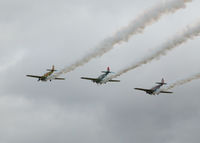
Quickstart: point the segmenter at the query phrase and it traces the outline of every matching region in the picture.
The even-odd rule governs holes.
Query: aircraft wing
[[[81,79],[90,80],[95,81],[99,79],[96,78],[91,78],[85,77],[81,77]]]
[[[139,90],[147,92],[149,91],[150,92],[153,90],[148,89],[138,88],[134,88],[135,90]]]
[[[32,75],[25,75],[28,77],[38,78],[42,78],[42,76]]]
[[[120,82],[120,80],[110,80],[107,82]]]
[[[160,91],[160,93],[169,93],[169,94],[174,92],[166,91]]]
[[[54,80],[65,80],[65,78],[54,78]]]

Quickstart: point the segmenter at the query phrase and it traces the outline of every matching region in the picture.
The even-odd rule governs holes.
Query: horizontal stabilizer
[[[111,72],[109,67],[107,67],[107,71],[101,71],[102,73],[106,73],[106,74],[110,73],[114,73],[115,72]]]
[[[100,71],[103,73],[113,73],[115,72],[107,71]]]
[[[162,77],[161,82],[156,82],[156,84],[163,85],[168,84],[164,82],[164,77],[163,79]]]
[[[58,70],[47,69],[47,71],[56,71]]]
[[[156,84],[165,85],[168,83],[156,82]]]

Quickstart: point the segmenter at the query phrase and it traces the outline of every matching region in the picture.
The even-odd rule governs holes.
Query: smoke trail
[[[141,60],[132,64],[128,67],[123,69],[115,74],[116,75],[111,76],[104,81],[106,82],[110,79],[115,78],[123,74],[140,66],[146,64],[150,62],[156,58],[160,58],[158,57],[163,56],[169,51],[186,42],[190,39],[191,39],[199,35],[200,33],[200,21],[198,21],[198,22],[192,25],[189,25],[185,27],[182,31],[177,33],[174,37],[170,39],[165,43],[158,48],[153,51],[153,52],[149,54],[151,55],[147,55]]]
[[[198,73],[196,74],[191,76],[187,78],[177,81],[166,88],[166,90],[169,90],[175,87],[180,86],[184,84],[188,83],[194,80],[200,79],[200,73]]]
[[[190,2],[193,0],[166,0],[168,1],[163,1],[161,2],[157,5],[151,8],[140,15],[133,21],[127,26],[123,28],[117,32],[112,36],[103,40],[93,51],[74,63],[61,70],[61,71],[54,75],[56,77],[62,74],[72,71],[78,67],[83,65],[87,63],[94,58],[102,56],[104,54],[112,49],[115,45],[120,43],[121,42],[127,42],[131,36],[138,33],[142,33],[145,28],[149,25],[157,21],[165,14],[169,13],[173,13],[177,10],[183,8],[185,8],[185,3]]]

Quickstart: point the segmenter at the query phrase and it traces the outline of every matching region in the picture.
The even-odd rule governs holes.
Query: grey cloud
[[[142,92],[138,92],[133,89],[135,87],[141,87],[150,88],[157,81],[164,77],[168,83],[172,82],[185,77],[191,74],[199,72],[199,39],[194,39],[171,52],[165,57],[159,60],[143,66],[120,77],[121,83],[110,83],[100,86],[93,84],[92,82],[81,80],[79,76],[88,76],[95,77],[109,65],[114,72],[119,69],[144,56],[151,49],[160,44],[173,34],[179,29],[199,18],[199,2],[194,0],[186,9],[180,11],[173,15],[163,17],[159,22],[147,28],[143,34],[130,39],[128,43],[119,45],[100,59],[96,59],[68,74],[63,75],[67,81],[39,82],[35,79],[25,77],[26,74],[32,74],[41,75],[54,64],[57,69],[62,69],[64,66],[69,65],[89,51],[103,39],[109,36],[122,27],[126,25],[140,13],[147,8],[157,3],[160,0],[140,1],[142,0],[96,1],[89,0],[81,1],[22,1],[10,1],[1,2],[0,25],[1,34],[0,39],[0,63],[7,65],[9,62],[8,58],[12,60],[18,52],[25,51],[25,55],[21,57],[22,59],[5,70],[0,72],[0,110],[1,114],[0,123],[0,142],[5,143],[36,143],[52,143],[56,142],[61,143],[67,142],[82,143],[91,142],[98,143],[103,142],[107,143],[136,142],[154,142],[176,143],[180,142],[185,143],[195,143],[200,140],[198,135],[199,129],[199,80],[173,89],[174,95],[147,96]]]

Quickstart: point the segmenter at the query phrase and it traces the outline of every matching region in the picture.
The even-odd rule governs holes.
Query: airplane
[[[102,73],[105,73],[101,75],[97,78],[91,78],[85,77],[81,77],[81,79],[90,80],[95,83],[100,84],[102,84],[108,82],[120,82],[120,80],[111,80],[105,81],[105,79],[110,73],[114,73],[112,72],[111,72],[109,67],[107,67],[107,71],[102,71]]]
[[[162,86],[167,84],[166,82],[165,84],[163,77],[161,81],[162,82],[157,82],[155,83],[159,85],[152,87],[154,88],[149,89],[137,88],[133,88],[136,90],[140,90],[145,92],[150,95],[157,95],[161,93],[169,93],[167,94],[173,93],[173,92],[161,90],[160,89]]]
[[[31,75],[25,75],[28,77],[38,78],[38,81],[47,81],[50,80],[48,81],[57,80],[65,80],[65,78],[56,78],[52,77],[52,74],[56,71],[58,70],[55,70],[54,66],[53,64],[52,69],[48,69],[46,70],[50,72],[45,73],[43,76]]]

